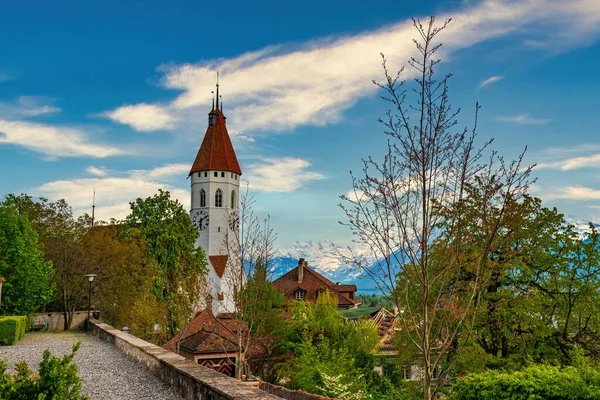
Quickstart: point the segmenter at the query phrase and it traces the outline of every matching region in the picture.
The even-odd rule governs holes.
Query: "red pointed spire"
[[[209,124],[203,140],[189,174],[190,176],[195,172],[214,170],[232,172],[241,175],[242,173],[232,144],[227,130],[223,113],[218,108],[211,111],[213,124]]]

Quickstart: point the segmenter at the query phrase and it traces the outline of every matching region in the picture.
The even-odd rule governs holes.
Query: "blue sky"
[[[494,148],[507,157],[514,157],[527,145],[526,162],[539,164],[535,171],[538,181],[530,192],[564,213],[600,221],[600,142],[598,136],[600,93],[600,4],[597,0],[445,1],[301,1],[286,2],[248,1],[145,1],[61,2],[25,1],[4,4],[0,46],[0,194],[25,192],[32,195],[66,199],[78,213],[90,210],[94,188],[99,218],[125,217],[129,200],[154,194],[160,186],[169,190],[187,206],[189,201],[187,173],[205,132],[216,72],[220,71],[224,110],[239,160],[261,212],[270,214],[282,247],[296,240],[350,241],[349,232],[336,221],[343,219],[338,196],[350,190],[349,170],[359,171],[362,157],[383,155],[386,139],[377,120],[387,109],[371,79],[382,79],[379,52],[385,52],[393,69],[398,69],[413,52],[410,17],[425,18],[429,15],[454,19],[443,35],[441,72],[452,72],[451,97],[454,106],[464,109],[458,124],[469,126],[475,101],[482,103],[478,135],[483,139],[495,137]]]

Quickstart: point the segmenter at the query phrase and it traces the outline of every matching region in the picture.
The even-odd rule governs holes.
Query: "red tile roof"
[[[222,337],[230,341],[235,342],[236,336],[224,323],[214,316],[210,310],[204,310],[184,329],[180,336],[179,335],[174,337],[162,347],[170,351],[176,352],[177,344],[177,340],[183,340],[197,332],[205,330],[206,331],[215,331]]]
[[[194,354],[223,353],[232,353],[237,352],[238,346],[232,341],[216,332],[201,330],[185,338],[181,341],[180,346],[187,351]]]
[[[224,273],[228,258],[228,255],[211,255],[213,256],[209,256],[209,258],[210,262],[219,278],[222,278]]]
[[[232,172],[241,175],[242,173],[232,144],[226,127],[224,115],[219,109],[211,111],[211,113],[216,113],[216,119],[214,125],[208,127],[201,145],[190,171],[189,175],[195,172],[214,170]]]

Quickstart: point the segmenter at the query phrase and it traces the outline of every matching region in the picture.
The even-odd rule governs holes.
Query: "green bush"
[[[25,399],[38,400],[88,400],[87,396],[81,394],[81,378],[77,375],[78,369],[77,365],[70,363],[82,342],[78,342],[73,346],[71,354],[66,355],[61,358],[52,356],[48,348],[44,353],[43,358],[39,365],[38,372],[34,373],[28,366],[26,362],[15,363],[16,374],[8,374],[6,361],[0,359],[0,400],[21,400]]]
[[[27,317],[23,316],[10,316],[6,317],[0,317],[0,344],[7,345],[12,345],[22,338],[24,336],[27,325]]]
[[[489,371],[482,373],[468,375],[458,380],[452,390],[452,400],[497,400],[508,399],[515,400],[560,399],[579,400],[600,398],[600,371],[595,367],[588,365],[571,366],[564,368],[546,365],[534,365],[519,371],[509,373],[498,371]]]

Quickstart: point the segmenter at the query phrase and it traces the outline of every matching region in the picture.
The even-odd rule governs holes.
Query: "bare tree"
[[[342,196],[342,205],[348,220],[341,223],[351,228],[357,242],[368,247],[374,258],[381,260],[373,268],[358,260],[358,266],[364,269],[384,292],[391,294],[400,310],[401,333],[416,355],[423,358],[424,399],[433,399],[439,385],[454,365],[471,332],[479,304],[481,289],[490,278],[491,262],[489,255],[509,201],[519,199],[529,186],[531,167],[522,168],[523,151],[515,161],[507,161],[488,149],[492,139],[477,146],[477,119],[479,104],[475,108],[475,118],[471,129],[455,129],[460,109],[453,110],[449,101],[449,74],[438,80],[434,70],[439,61],[434,55],[442,44],[435,44],[434,39],[448,24],[450,20],[437,27],[433,16],[426,24],[413,20],[418,36],[414,42],[418,53],[407,62],[416,71],[415,88],[406,89],[406,81],[401,79],[403,69],[391,76],[382,53],[385,82],[375,84],[385,91],[384,100],[390,103],[391,109],[381,121],[388,139],[388,148],[382,162],[367,157],[360,177],[351,173],[353,190],[349,195]],[[483,236],[475,237],[463,228],[465,218],[474,218],[485,228]],[[476,243],[478,251],[469,253],[465,248],[473,249]],[[440,372],[438,379],[433,379],[434,370]]]
[[[241,378],[242,372],[247,369],[247,356],[249,351],[253,346],[251,333],[255,335],[261,335],[269,318],[266,314],[273,314],[272,308],[283,302],[283,298],[268,279],[270,261],[274,252],[273,245],[277,237],[268,216],[262,220],[257,216],[253,209],[256,200],[250,195],[248,185],[245,192],[240,198],[239,209],[229,215],[229,228],[225,240],[228,258],[226,271],[223,278],[229,289],[229,295],[233,297],[225,300],[233,305],[236,326],[235,333],[237,342],[236,369],[236,378]]]

